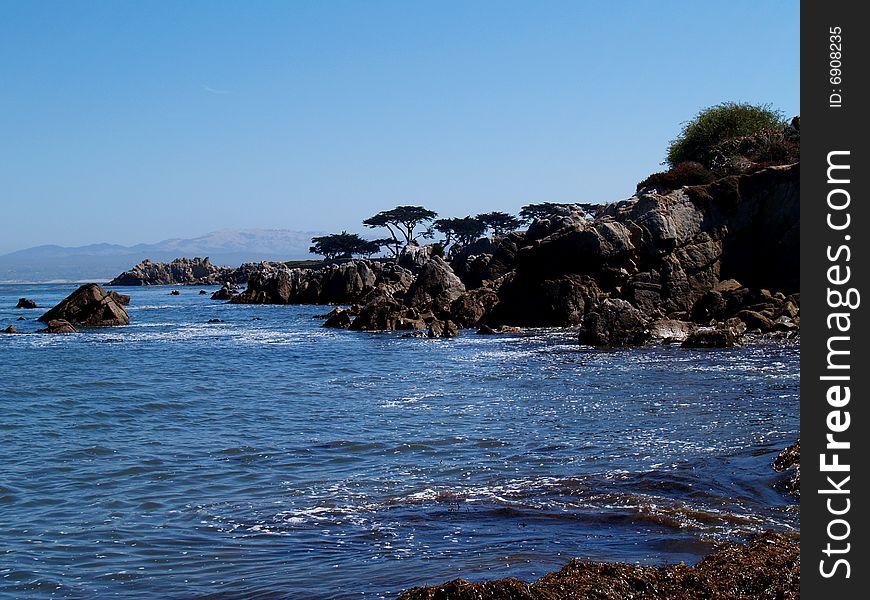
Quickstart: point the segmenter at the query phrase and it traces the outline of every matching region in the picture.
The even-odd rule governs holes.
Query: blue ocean
[[[573,558],[658,564],[696,561],[722,540],[743,540],[760,531],[798,529],[800,509],[775,485],[783,476],[770,468],[777,453],[799,437],[799,341],[759,341],[737,349],[702,351],[664,345],[609,351],[580,346],[571,331],[543,330],[504,336],[480,336],[469,330],[456,339],[407,339],[396,333],[366,333],[321,329],[324,306],[229,305],[211,300],[196,287],[118,288],[131,296],[130,325],[66,335],[29,335],[41,326],[34,319],[70,293],[76,285],[0,285],[0,330],[14,324],[20,333],[0,335],[0,598],[393,598],[405,588],[453,579],[538,578]],[[19,297],[33,298],[43,309],[14,309]]]

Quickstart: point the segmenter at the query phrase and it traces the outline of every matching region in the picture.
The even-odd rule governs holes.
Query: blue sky
[[[331,1],[39,2],[0,0],[0,201],[4,223],[0,253],[40,244],[134,243],[193,236],[230,226],[329,231],[364,231],[359,222],[377,211],[401,204],[422,204],[448,217],[502,209],[513,213],[529,202],[603,202],[629,197],[638,181],[660,167],[667,143],[700,108],[728,100],[771,103],[789,115],[799,113],[799,3],[795,1],[520,2],[502,1],[431,2]]]

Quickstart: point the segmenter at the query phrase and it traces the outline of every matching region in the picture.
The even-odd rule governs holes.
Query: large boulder
[[[497,280],[510,272],[515,266],[516,254],[525,237],[523,233],[514,232],[500,238],[482,238],[472,243],[461,247],[451,253],[450,265],[457,276],[461,279],[468,289],[480,287],[487,281]]]
[[[450,308],[451,319],[461,327],[472,327],[485,322],[499,303],[499,298],[495,290],[488,288],[478,288],[464,293],[454,300]]]
[[[120,298],[116,294],[106,291],[100,286],[96,284],[84,284],[57,305],[41,316],[38,320],[47,323],[57,320],[65,320],[74,326],[95,327],[122,325],[129,325],[129,316]]]
[[[720,327],[718,328],[712,328],[700,329],[692,333],[682,342],[681,347],[686,348],[706,349],[723,348],[731,348],[737,345],[738,337],[730,327]]]
[[[441,320],[435,319],[428,324],[427,333],[428,337],[433,338],[450,338],[458,336],[460,332],[456,324],[449,320]]]
[[[380,296],[362,307],[359,314],[350,325],[351,330],[377,331],[412,330],[422,330],[426,328],[426,324],[417,310],[405,306],[389,296]]]
[[[649,318],[643,313],[625,300],[607,298],[588,313],[584,319],[580,335],[580,341],[590,345],[607,347],[642,344],[649,340],[651,335]]]
[[[351,316],[350,311],[341,308],[337,308],[328,316],[322,326],[325,328],[332,328],[345,329],[350,327],[351,323]]]
[[[441,257],[435,256],[422,267],[417,277],[408,289],[406,295],[406,304],[419,310],[430,311],[437,313],[449,313],[451,304],[466,291],[465,286],[448,265]]]

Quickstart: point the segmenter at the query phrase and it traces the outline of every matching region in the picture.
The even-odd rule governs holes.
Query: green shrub
[[[766,129],[755,134],[724,140],[712,148],[710,154],[711,170],[720,175],[724,175],[755,171],[765,167],[795,163],[800,161],[800,132],[793,126]]]
[[[644,188],[653,187],[664,193],[670,191],[678,189],[686,185],[701,185],[709,183],[716,179],[715,175],[701,164],[696,162],[683,162],[664,172],[654,173],[638,184],[637,189],[639,191]]]
[[[768,105],[754,105],[747,103],[726,102],[703,110],[685,124],[679,136],[669,144],[667,155],[667,163],[672,167],[684,162],[697,162],[708,168],[713,168],[712,158],[714,148],[728,140],[752,135],[770,129],[782,129],[785,125],[782,113],[773,109]]]

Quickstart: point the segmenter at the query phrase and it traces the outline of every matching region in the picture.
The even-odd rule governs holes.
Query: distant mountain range
[[[322,233],[272,229],[226,229],[189,239],[168,239],[157,243],[128,246],[106,243],[75,247],[64,247],[56,245],[43,245],[17,251],[0,256],[0,281],[46,282],[51,281],[106,281],[147,258],[159,263],[182,257],[210,257],[212,263],[219,265],[237,266],[245,262],[256,262],[264,260],[297,260],[312,258],[308,251],[311,238]]]

